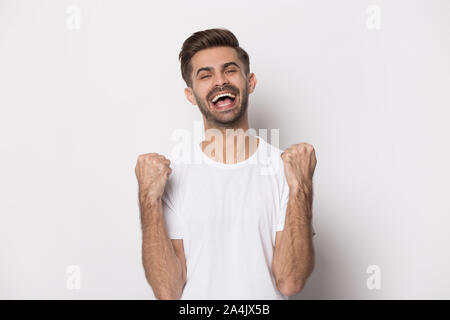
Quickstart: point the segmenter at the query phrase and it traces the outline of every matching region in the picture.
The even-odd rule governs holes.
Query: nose
[[[219,87],[229,83],[229,81],[225,74],[226,73],[219,73],[215,76],[214,81],[215,82],[214,84],[215,86],[219,86]]]

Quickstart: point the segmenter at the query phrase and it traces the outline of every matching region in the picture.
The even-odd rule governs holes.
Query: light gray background
[[[314,181],[315,188],[314,211],[316,267],[304,290],[295,299],[409,299],[450,298],[449,168],[450,44],[450,1],[356,1],[214,1],[2,1],[0,5],[0,149],[0,298],[117,299],[153,299],[152,291],[145,280],[141,264],[140,233],[136,180],[134,170],[138,154],[152,152],[168,154],[175,143],[169,139],[173,131],[180,128],[192,130],[194,121],[201,120],[200,112],[185,99],[178,58],[182,42],[193,32],[214,27],[230,28],[249,54],[258,82],[255,92],[250,96],[249,117],[252,128],[279,129],[282,150],[294,143],[307,142],[314,145],[318,161]],[[378,265],[381,269],[381,290],[369,290],[366,285],[368,265]],[[81,289],[68,290],[66,269],[70,264],[81,267]],[[376,4],[381,10],[381,29],[368,29],[366,8]],[[80,30],[67,28],[67,7],[74,4],[81,9]]]

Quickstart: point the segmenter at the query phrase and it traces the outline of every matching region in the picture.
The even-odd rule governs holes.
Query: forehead
[[[240,64],[238,59],[237,54],[235,49],[231,47],[216,47],[212,48],[201,50],[194,55],[191,60],[192,65],[194,73],[198,68],[205,67],[220,68],[221,65],[227,62],[233,61]]]

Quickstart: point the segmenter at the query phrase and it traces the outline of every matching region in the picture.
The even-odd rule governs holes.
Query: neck
[[[257,149],[259,145],[259,139],[248,134],[248,123],[247,112],[237,123],[235,123],[231,126],[222,126],[209,122],[204,117],[205,136],[205,140],[201,142],[201,149],[207,156],[216,161],[228,164],[233,164],[247,160]]]

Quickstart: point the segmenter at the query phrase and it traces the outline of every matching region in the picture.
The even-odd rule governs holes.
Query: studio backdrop
[[[450,298],[449,216],[450,146],[450,2],[445,0],[241,1],[197,1],[0,0],[0,299],[154,299],[153,293],[144,276],[141,258],[141,237],[135,168],[138,154],[154,152],[169,156],[177,143],[174,132],[190,132],[194,140],[196,126],[203,123],[200,111],[186,100],[178,56],[183,41],[196,31],[212,28],[226,28],[233,32],[250,56],[250,68],[259,81],[249,100],[249,124],[258,133],[278,131],[281,150],[301,141],[314,145],[318,162],[314,176],[313,222],[316,234],[314,241],[316,256],[315,269],[302,292],[292,299],[413,299]]]

